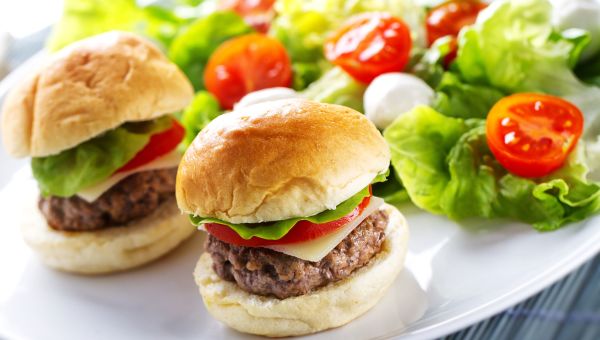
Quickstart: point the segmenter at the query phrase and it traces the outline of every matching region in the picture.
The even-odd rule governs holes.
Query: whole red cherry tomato
[[[437,39],[448,35],[456,37],[463,27],[474,23],[480,11],[487,7],[487,4],[481,2],[476,0],[452,0],[443,3],[433,8],[428,14],[426,20],[426,28],[429,45],[433,44]]]
[[[228,40],[217,48],[210,58],[204,73],[204,79],[207,89],[217,98],[224,109],[229,109],[245,95],[250,92],[271,87],[289,87],[292,79],[292,71],[290,59],[283,45],[276,40],[262,34],[253,33]]]
[[[325,54],[328,60],[339,66],[357,80],[364,83],[369,83],[376,77],[384,73],[402,71],[408,62],[412,45],[410,30],[402,20],[385,13],[366,13],[352,18],[331,36],[325,43]]]

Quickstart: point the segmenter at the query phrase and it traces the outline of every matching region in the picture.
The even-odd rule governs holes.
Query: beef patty
[[[385,229],[388,222],[388,215],[382,211],[377,211],[369,216],[358,226],[328,254],[318,262],[310,262],[265,248],[237,246],[225,243],[210,235],[207,240],[206,249],[213,259],[213,269],[224,280],[235,282],[244,290],[256,294],[276,297],[280,299],[306,294],[315,289],[347,277],[354,271],[366,265],[380,250],[385,237]]]
[[[50,196],[39,198],[38,207],[51,227],[58,230],[80,231],[93,230],[122,225],[151,213],[163,202],[174,196],[175,188],[176,168],[140,172],[131,175],[122,180],[100,196],[96,201],[90,203],[76,196],[66,198]]]

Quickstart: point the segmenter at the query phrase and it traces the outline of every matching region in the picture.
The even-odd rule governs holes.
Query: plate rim
[[[505,311],[538,293],[559,281],[582,266],[600,253],[600,229],[584,243],[559,261],[548,267],[517,287],[512,288],[507,292],[469,311],[416,331],[400,334],[390,334],[380,338],[407,339],[413,340],[437,338],[452,334]],[[580,228],[592,228],[600,226],[600,215],[595,215],[581,222]]]

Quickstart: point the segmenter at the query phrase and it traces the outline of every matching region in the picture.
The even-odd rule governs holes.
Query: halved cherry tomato
[[[224,109],[229,109],[247,93],[262,89],[273,87],[289,87],[292,79],[292,71],[290,59],[283,45],[274,39],[261,34],[249,34],[240,37],[234,38],[225,42],[211,55],[204,74],[204,78],[207,89],[217,98]]]
[[[231,244],[249,247],[259,247],[271,245],[278,245],[302,242],[312,240],[317,238],[334,232],[358,217],[369,204],[371,196],[367,196],[363,200],[351,213],[337,220],[321,224],[315,224],[308,221],[301,221],[294,225],[290,231],[282,238],[278,240],[267,240],[256,237],[247,240],[242,238],[233,230],[228,226],[212,223],[204,224],[207,231],[221,241]]]
[[[244,18],[245,21],[259,32],[266,33],[275,14],[273,8],[275,0],[220,0],[217,7],[221,10],[231,10],[237,13]]]
[[[428,14],[426,20],[426,28],[429,45],[433,44],[437,39],[448,35],[456,37],[463,27],[474,23],[480,11],[487,7],[487,4],[476,0],[451,0],[434,7]]]
[[[116,173],[129,171],[144,165],[170,152],[176,148],[183,139],[185,135],[185,128],[173,118],[173,124],[171,128],[162,132],[152,135],[148,144],[141,150],[127,163],[115,172]]]
[[[487,142],[492,152],[501,165],[512,173],[524,177],[532,178],[545,176],[562,166],[566,158],[575,146],[582,133],[583,127],[583,116],[580,110],[571,103],[560,98],[548,95],[527,93],[522,93],[509,96],[502,99],[493,107],[488,115],[486,124]]]
[[[366,13],[352,18],[330,37],[325,44],[325,54],[328,60],[339,66],[357,80],[364,83],[369,83],[376,77],[384,73],[402,71],[408,62],[412,44],[409,27],[401,20],[386,13]]]

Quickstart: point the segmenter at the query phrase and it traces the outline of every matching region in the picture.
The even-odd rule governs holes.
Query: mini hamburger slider
[[[221,116],[214,120],[198,135],[184,155],[177,174],[176,194],[179,207],[197,225],[208,232],[206,251],[199,259],[194,275],[206,308],[216,318],[238,331],[275,337],[307,334],[344,325],[372,308],[385,293],[401,270],[407,246],[408,232],[404,219],[398,211],[370,193],[370,184],[384,179],[390,162],[389,149],[378,130],[360,113],[342,106],[317,103],[300,99],[290,99],[252,105]]]
[[[193,88],[183,73],[149,42],[133,34],[118,32],[109,32],[78,42],[51,56],[48,62],[12,90],[5,100],[2,111],[2,132],[5,149],[14,157],[31,157],[31,169],[40,190],[26,196],[20,222],[24,239],[39,255],[42,261],[54,268],[77,273],[104,273],[132,268],[155,259],[171,250],[193,233],[194,227],[178,211],[175,200],[175,185],[176,169],[181,156],[176,149],[184,135],[184,129],[171,114],[185,107],[193,98]]]

